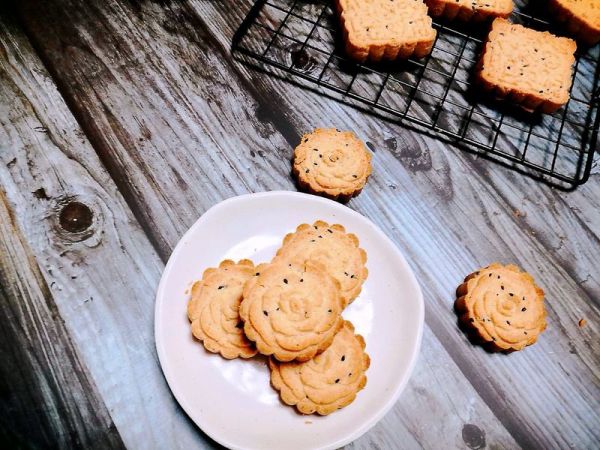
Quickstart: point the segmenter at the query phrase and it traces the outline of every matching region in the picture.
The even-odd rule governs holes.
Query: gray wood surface
[[[374,148],[374,173],[365,191],[348,205],[373,220],[391,237],[408,258],[421,283],[426,299],[426,327],[421,355],[413,377],[395,408],[370,432],[349,446],[359,448],[480,448],[483,444],[495,448],[595,448],[600,441],[600,342],[598,338],[600,283],[600,171],[596,165],[589,182],[572,193],[564,193],[430,138],[248,68],[233,60],[229,48],[234,32],[253,2],[249,1],[127,1],[23,0],[14,3],[19,26],[9,13],[0,15],[0,187],[4,194],[0,216],[14,224],[1,229],[0,246],[11,250],[0,254],[1,301],[7,305],[36,305],[43,299],[56,317],[29,326],[60,335],[53,348],[58,356],[39,369],[30,362],[36,356],[11,357],[26,368],[27,388],[9,400],[13,418],[0,414],[0,432],[19,443],[27,440],[26,425],[44,424],[35,444],[56,442],[65,446],[85,445],[89,432],[106,437],[107,445],[140,448],[215,446],[177,407],[163,379],[154,351],[152,331],[154,291],[164,262],[183,233],[210,205],[236,194],[294,188],[288,162],[301,134],[321,125],[353,129]],[[546,290],[549,327],[535,347],[508,356],[491,354],[471,345],[457,327],[452,307],[454,291],[466,273],[496,260],[516,263],[527,269]],[[45,395],[43,376],[68,350],[73,368],[65,376],[70,389],[61,397],[64,422],[41,410],[59,401]],[[13,345],[37,348],[40,338],[17,340],[10,328],[1,328]],[[68,231],[88,218],[77,202],[87,205],[93,216],[90,228],[75,234]],[[72,408],[81,385],[88,394],[80,412]],[[36,295],[14,288],[16,278]],[[33,402],[41,408],[32,412],[24,405]],[[93,417],[78,423],[79,413]],[[577,326],[580,318],[588,320],[584,328]]]

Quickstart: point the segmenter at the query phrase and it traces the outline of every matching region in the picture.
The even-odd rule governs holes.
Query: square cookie
[[[572,82],[572,69],[575,59],[576,44],[572,39],[555,36],[548,32],[540,32],[499,18],[494,21],[477,68],[477,80],[484,89],[499,98],[505,98],[530,111],[536,110],[547,113],[553,112],[568,102],[570,89]]]
[[[431,15],[435,17],[442,17],[448,20],[453,20],[472,21],[476,22],[488,20],[498,17],[506,18],[510,15],[514,7],[513,0],[425,0]]]
[[[600,1],[596,0],[550,0],[550,7],[557,20],[564,23],[569,33],[582,42],[588,45],[594,45],[600,42]]]
[[[368,59],[372,61],[403,59],[413,56],[422,57],[430,53],[437,33],[432,26],[432,20],[427,13],[427,7],[422,0],[369,0],[336,0],[337,8],[343,31],[347,55],[360,62],[364,62]]]

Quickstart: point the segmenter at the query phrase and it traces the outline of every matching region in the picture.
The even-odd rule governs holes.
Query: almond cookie
[[[254,356],[257,352],[254,345],[245,336],[242,330],[242,323],[238,312],[242,297],[243,288],[245,284],[255,273],[254,263],[248,260],[242,260],[236,263],[230,260],[224,260],[218,267],[205,270],[201,280],[194,283],[187,309],[193,335],[200,340],[208,351],[221,354],[224,358],[231,359],[239,357],[248,358]]]
[[[511,13],[514,7],[513,0],[424,0],[429,9],[430,14],[434,17],[443,17],[448,20],[457,20],[478,22],[492,19],[496,17],[508,17]]]
[[[293,171],[301,189],[315,194],[342,201],[346,201],[360,193],[371,173],[371,155],[362,142],[350,131],[343,132],[336,129],[316,129],[313,133],[304,135],[299,146],[295,150],[294,154]]]
[[[273,262],[283,262],[302,263],[306,261],[314,261],[323,265],[329,274],[333,276],[340,284],[342,297],[346,306],[359,295],[363,283],[369,274],[365,265],[367,260],[366,252],[359,247],[359,239],[353,234],[347,233],[342,225],[337,224],[331,225],[322,221],[316,221],[313,225],[303,224],[297,227],[296,231],[285,236],[282,246],[278,251]]]
[[[569,101],[572,82],[572,69],[575,59],[576,44],[572,39],[555,36],[548,32],[540,32],[499,18],[494,21],[477,68],[476,79],[483,89],[500,99],[507,99],[528,111],[537,110],[546,113],[554,112]]]
[[[350,404],[355,398],[358,392],[365,387],[367,380],[365,373],[370,364],[369,356],[364,352],[365,342],[361,335],[355,335],[353,325],[346,320],[342,329],[335,337],[331,346],[312,360],[300,363],[296,362],[281,363],[271,358],[269,362],[271,373],[271,383],[274,388],[279,391],[282,399],[285,403],[296,407],[298,411],[304,414],[317,413],[321,415],[327,415]]]
[[[465,281],[457,290],[456,310],[460,315],[460,321],[482,341],[489,344],[494,350],[503,351],[519,350],[536,342],[538,336],[546,327],[546,315],[543,290],[537,286],[529,274],[520,270],[517,266],[494,263],[466,277]]]
[[[262,264],[256,270],[257,276],[249,281],[244,288],[243,299],[240,308],[240,315],[244,323],[244,332],[249,339],[255,342],[259,352],[266,355],[272,355],[280,361],[306,361],[327,348],[343,324],[341,314],[344,305],[340,293],[339,283],[318,264],[310,262],[303,264],[282,263]]]
[[[437,33],[432,26],[432,20],[427,13],[427,6],[420,0],[398,0],[394,1],[386,0],[337,0],[336,4],[343,31],[347,55],[360,62],[364,62],[368,59],[372,61],[403,59],[413,56],[420,58],[430,53]]]

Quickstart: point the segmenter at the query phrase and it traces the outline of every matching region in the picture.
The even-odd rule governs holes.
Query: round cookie
[[[301,189],[315,194],[342,201],[346,201],[360,193],[371,173],[371,155],[360,140],[350,131],[345,132],[335,129],[316,129],[313,133],[304,135],[299,146],[294,151],[293,171]]]
[[[241,302],[244,284],[255,274],[254,264],[248,260],[242,260],[237,263],[230,260],[222,261],[218,268],[209,268],[204,272],[201,280],[194,283],[187,309],[193,336],[200,340],[208,351],[221,354],[224,358],[231,359],[239,357],[248,358],[254,356],[257,352],[253,343],[246,338],[242,329],[243,324],[239,316],[239,306]]]
[[[536,342],[538,336],[546,327],[546,315],[543,290],[536,285],[533,278],[527,273],[520,270],[517,266],[494,263],[466,277],[464,283],[459,286],[455,305],[460,321],[482,341],[496,351],[512,351],[519,350]]]
[[[331,225],[323,221],[316,221],[313,225],[303,224],[297,227],[296,231],[285,236],[282,246],[278,251],[273,262],[283,262],[302,263],[306,261],[315,261],[323,265],[330,274],[339,281],[341,288],[341,293],[346,305],[353,301],[360,293],[363,283],[369,274],[365,265],[367,260],[366,252],[359,247],[359,239],[353,234],[347,233],[342,225],[337,224]]]
[[[257,267],[256,271],[258,275],[246,284],[240,309],[240,316],[244,322],[244,332],[249,339],[255,342],[259,352],[266,355],[272,355],[280,361],[306,361],[327,348],[343,324],[341,314],[344,305],[340,293],[339,283],[317,264],[310,262],[306,264],[292,264],[284,263],[264,264]]]
[[[358,392],[365,387],[367,380],[365,373],[370,364],[369,356],[364,352],[365,342],[361,335],[355,335],[353,325],[346,320],[342,329],[335,337],[330,347],[310,361],[301,363],[295,362],[281,363],[271,358],[269,362],[271,373],[271,383],[274,388],[279,391],[282,399],[285,403],[296,407],[298,411],[304,414],[317,413],[321,415],[327,415],[350,404],[355,398]]]

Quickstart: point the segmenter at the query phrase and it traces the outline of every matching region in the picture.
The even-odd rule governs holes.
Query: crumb
[[[309,420],[307,420],[303,423],[308,424],[312,424],[313,422]]]
[[[527,215],[526,213],[519,210],[520,209],[515,209],[513,213],[515,217],[519,218],[521,217],[525,217]]]
[[[582,318],[582,319],[579,320],[578,324],[580,328],[585,326],[586,322],[586,320]]]

